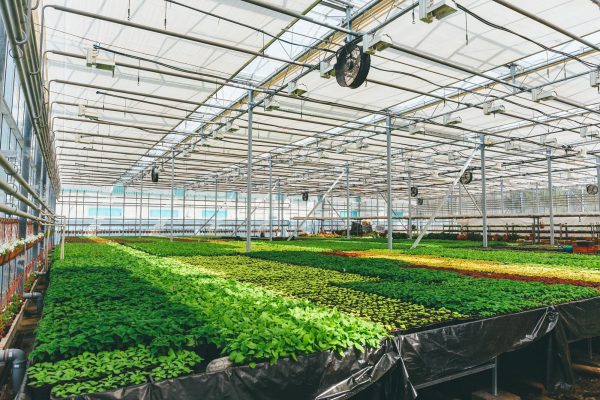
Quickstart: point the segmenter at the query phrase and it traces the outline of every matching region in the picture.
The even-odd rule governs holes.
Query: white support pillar
[[[248,154],[247,165],[247,188],[246,211],[246,254],[249,254],[251,250],[251,239],[252,207],[252,154],[252,137],[253,115],[252,109],[253,105],[253,94],[252,90],[248,90],[248,99],[247,122],[248,126],[247,131],[247,150]]]
[[[143,189],[144,177],[144,173],[142,170],[140,181],[140,196],[139,215],[139,235],[141,238],[142,234],[142,216],[143,196]]]
[[[214,235],[217,236],[218,224],[218,214],[217,216],[218,210],[218,180],[219,179],[215,178],[215,189],[214,210]]]
[[[171,204],[170,221],[171,225],[170,236],[170,241],[173,241],[174,235],[174,168],[175,150],[172,151],[171,170]]]
[[[481,170],[481,182],[482,188],[481,199],[482,207],[481,205],[482,219],[482,230],[483,242],[482,244],[484,248],[488,248],[488,232],[487,213],[486,176],[485,153],[485,134],[480,134]]]
[[[501,178],[500,183],[500,193],[501,201],[500,199],[501,207],[501,214],[504,214],[505,212],[504,199],[504,183],[503,178]]]
[[[237,237],[238,235],[238,192],[236,189],[235,196],[235,216],[234,233],[234,237]]]
[[[272,196],[273,192],[272,179],[272,158],[270,155],[268,164],[269,168],[269,183],[268,181],[269,189],[268,199],[269,205],[268,204],[269,231],[269,240],[272,241],[273,237],[273,211]]]
[[[548,147],[546,150],[547,160],[548,187],[548,197],[549,217],[550,239],[550,244],[553,245],[555,244],[555,233],[554,220],[553,197],[552,174],[552,148]]]
[[[408,198],[408,217],[407,230],[408,238],[411,239],[412,237],[412,198],[411,193],[412,181],[411,172],[409,168],[408,167],[408,163],[405,163],[405,167],[407,172],[408,178],[408,186],[407,190]]]
[[[386,118],[386,139],[387,137],[386,146],[386,170],[387,178],[386,176],[387,184],[387,247],[390,251],[393,247],[393,235],[392,206],[392,198],[391,165],[391,117],[389,114]]]
[[[597,156],[596,159],[596,167],[597,181],[597,185],[599,189],[600,187],[600,156]],[[600,189],[598,195],[598,207],[597,211],[600,212]]]
[[[349,180],[349,167],[347,162],[345,166],[346,184],[346,235],[347,239],[350,239],[351,228],[350,221],[350,201]]]

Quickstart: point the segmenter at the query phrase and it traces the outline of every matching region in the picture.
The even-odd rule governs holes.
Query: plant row
[[[175,351],[171,349],[164,354],[157,354],[145,346],[139,345],[122,351],[117,350],[95,353],[85,352],[78,356],[57,362],[42,362],[32,365],[28,370],[29,385],[35,388],[50,386],[55,397],[65,397],[85,393],[104,391],[115,387],[146,382],[150,376],[153,380],[160,380],[175,377],[192,372],[194,367],[202,360],[195,352],[187,350],[179,350]]]
[[[252,257],[351,273],[380,279],[376,281],[360,281],[339,284],[344,287],[415,303],[430,307],[448,309],[461,314],[473,317],[486,317],[599,296],[598,291],[593,288],[562,284],[551,285],[539,282],[524,282],[507,279],[475,278],[452,272],[414,268],[405,263],[383,258],[355,258],[307,252],[260,251],[252,253]]]
[[[568,281],[572,284],[582,284],[589,283],[589,286],[600,286],[600,269],[558,265],[502,263],[495,261],[489,261],[459,258],[452,258],[428,255],[416,255],[403,253],[382,251],[360,251],[358,252],[352,252],[351,256],[357,256],[363,258],[382,258],[396,260],[405,263],[428,266],[438,268],[480,272],[494,274],[498,273],[519,276],[538,278],[542,281],[548,281],[545,278]]]
[[[212,274],[263,287],[275,293],[307,300],[315,304],[339,310],[384,325],[388,331],[393,332],[465,318],[462,314],[442,308],[434,308],[349,288],[343,285],[360,282],[371,282],[375,284],[380,280],[378,278],[332,270],[297,265],[242,256],[198,256],[194,257],[182,257],[180,260],[194,266],[198,272]]]
[[[106,356],[106,364],[113,370],[122,372],[106,377],[67,377],[70,381],[56,385],[56,378],[51,372],[60,361],[80,365],[81,354],[124,351],[141,345],[157,357],[170,351],[195,350],[208,346],[214,346],[236,363],[243,364],[267,360],[273,363],[283,357],[295,358],[299,355],[326,350],[333,350],[342,353],[350,348],[377,347],[386,333],[384,326],[334,310],[318,306],[304,300],[285,298],[254,286],[201,273],[194,267],[178,261],[152,256],[137,250],[115,244],[98,243],[88,244],[66,244],[67,259],[54,262],[44,313],[37,330],[36,346],[30,357],[39,365],[37,385],[54,385],[61,395],[100,390],[139,382],[140,376],[123,370],[119,355]],[[172,363],[159,359],[152,376],[161,378],[160,371],[166,371]],[[191,364],[185,364],[186,371],[195,367]]]

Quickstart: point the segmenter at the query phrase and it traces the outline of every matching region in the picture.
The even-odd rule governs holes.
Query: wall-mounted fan
[[[357,88],[365,82],[370,68],[370,55],[364,52],[361,46],[357,45],[357,40],[355,40],[346,44],[337,51],[336,56],[335,73],[338,84],[343,87],[348,87],[353,89]]]
[[[158,169],[156,166],[153,166],[151,172],[151,178],[152,182],[158,182],[159,178],[159,174]]]
[[[417,204],[420,206],[424,204],[424,199],[422,198],[417,198]]]
[[[303,192],[302,193],[302,200],[304,201],[308,201],[309,197],[309,192],[307,191]]]
[[[588,184],[586,187],[587,194],[594,195],[598,194],[598,186],[593,184]]]
[[[418,195],[418,187],[413,186],[413,187],[410,188],[410,193],[411,197],[417,197]]]
[[[470,171],[465,171],[461,177],[460,180],[460,182],[464,185],[471,183],[473,179],[473,173]]]

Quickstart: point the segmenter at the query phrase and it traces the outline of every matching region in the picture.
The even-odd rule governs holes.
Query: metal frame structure
[[[102,186],[129,187],[139,184],[149,196],[171,186],[171,239],[174,235],[174,192],[246,194],[245,226],[248,252],[253,224],[252,195],[269,194],[268,233],[274,235],[272,194],[274,182],[278,182],[277,232],[283,233],[281,196],[294,197],[307,190],[314,196],[325,192],[339,171],[346,170],[346,185],[332,189],[330,198],[345,198],[345,231],[349,237],[353,217],[350,196],[372,199],[386,192],[387,211],[373,216],[387,221],[388,247],[392,247],[393,222],[401,220],[392,207],[395,201],[407,215],[406,231],[412,237],[413,220],[419,224],[428,203],[449,204],[446,216],[455,221],[463,212],[462,195],[444,194],[476,142],[482,145],[470,169],[482,185],[470,185],[466,193],[480,200],[482,231],[486,233],[489,202],[499,195],[504,200],[505,186],[526,192],[540,185],[556,188],[600,182],[599,135],[593,131],[600,122],[597,97],[589,79],[600,63],[600,35],[594,26],[595,4],[583,0],[577,7],[555,2],[516,6],[504,0],[460,3],[464,9],[430,25],[414,20],[415,3],[385,0],[323,1],[302,0],[284,8],[281,1],[244,1],[244,7],[204,0],[201,6],[184,3],[171,4],[167,14],[156,0],[129,9],[125,3],[108,0],[100,13],[90,4],[67,5],[64,1],[50,0],[32,12],[40,27],[23,45],[18,67],[26,84],[25,97],[35,114],[34,125],[52,181],[70,188]],[[319,77],[319,61],[330,62],[346,40],[368,34],[390,35],[392,44],[374,54],[367,84],[353,91]],[[13,47],[19,44],[25,10],[14,4],[3,7],[3,18],[14,23],[10,31]],[[99,56],[114,61],[114,73],[87,66],[82,48],[91,50],[95,43]],[[171,161],[171,179],[141,183],[153,166],[166,166]],[[406,187],[417,186],[426,205],[402,204]],[[554,208],[549,195],[548,211],[539,213],[549,218],[554,241]],[[550,88],[558,94],[538,101],[533,94]],[[292,84],[308,90],[301,96],[287,90]],[[488,112],[491,101],[504,107],[502,112]],[[474,16],[479,18],[462,30],[462,20]],[[445,124],[451,116],[461,116],[461,124]],[[506,26],[510,31],[499,31],[489,24]],[[143,195],[139,197],[140,233]],[[311,215],[289,214],[289,218],[307,218]],[[206,57],[189,57],[201,50]],[[219,225],[216,203],[214,225]],[[438,40],[448,41],[441,49]],[[515,207],[507,207],[509,217]]]

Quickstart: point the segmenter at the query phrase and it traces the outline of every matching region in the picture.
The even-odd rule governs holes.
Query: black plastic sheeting
[[[273,365],[266,363],[258,364],[256,368],[236,367],[214,373],[201,373],[159,382],[153,382],[103,393],[80,396],[77,399],[96,400],[160,400],[164,399],[243,400],[303,400],[382,399],[414,399],[417,394],[413,386],[463,371],[491,361],[499,355],[522,348],[549,335],[552,339],[552,361],[554,384],[558,387],[570,386],[573,379],[570,364],[569,342],[600,336],[600,297],[577,302],[474,321],[398,336],[388,340],[378,349],[369,349],[365,352],[348,351],[343,358],[332,352],[323,352],[300,357],[295,361],[284,359]]]

